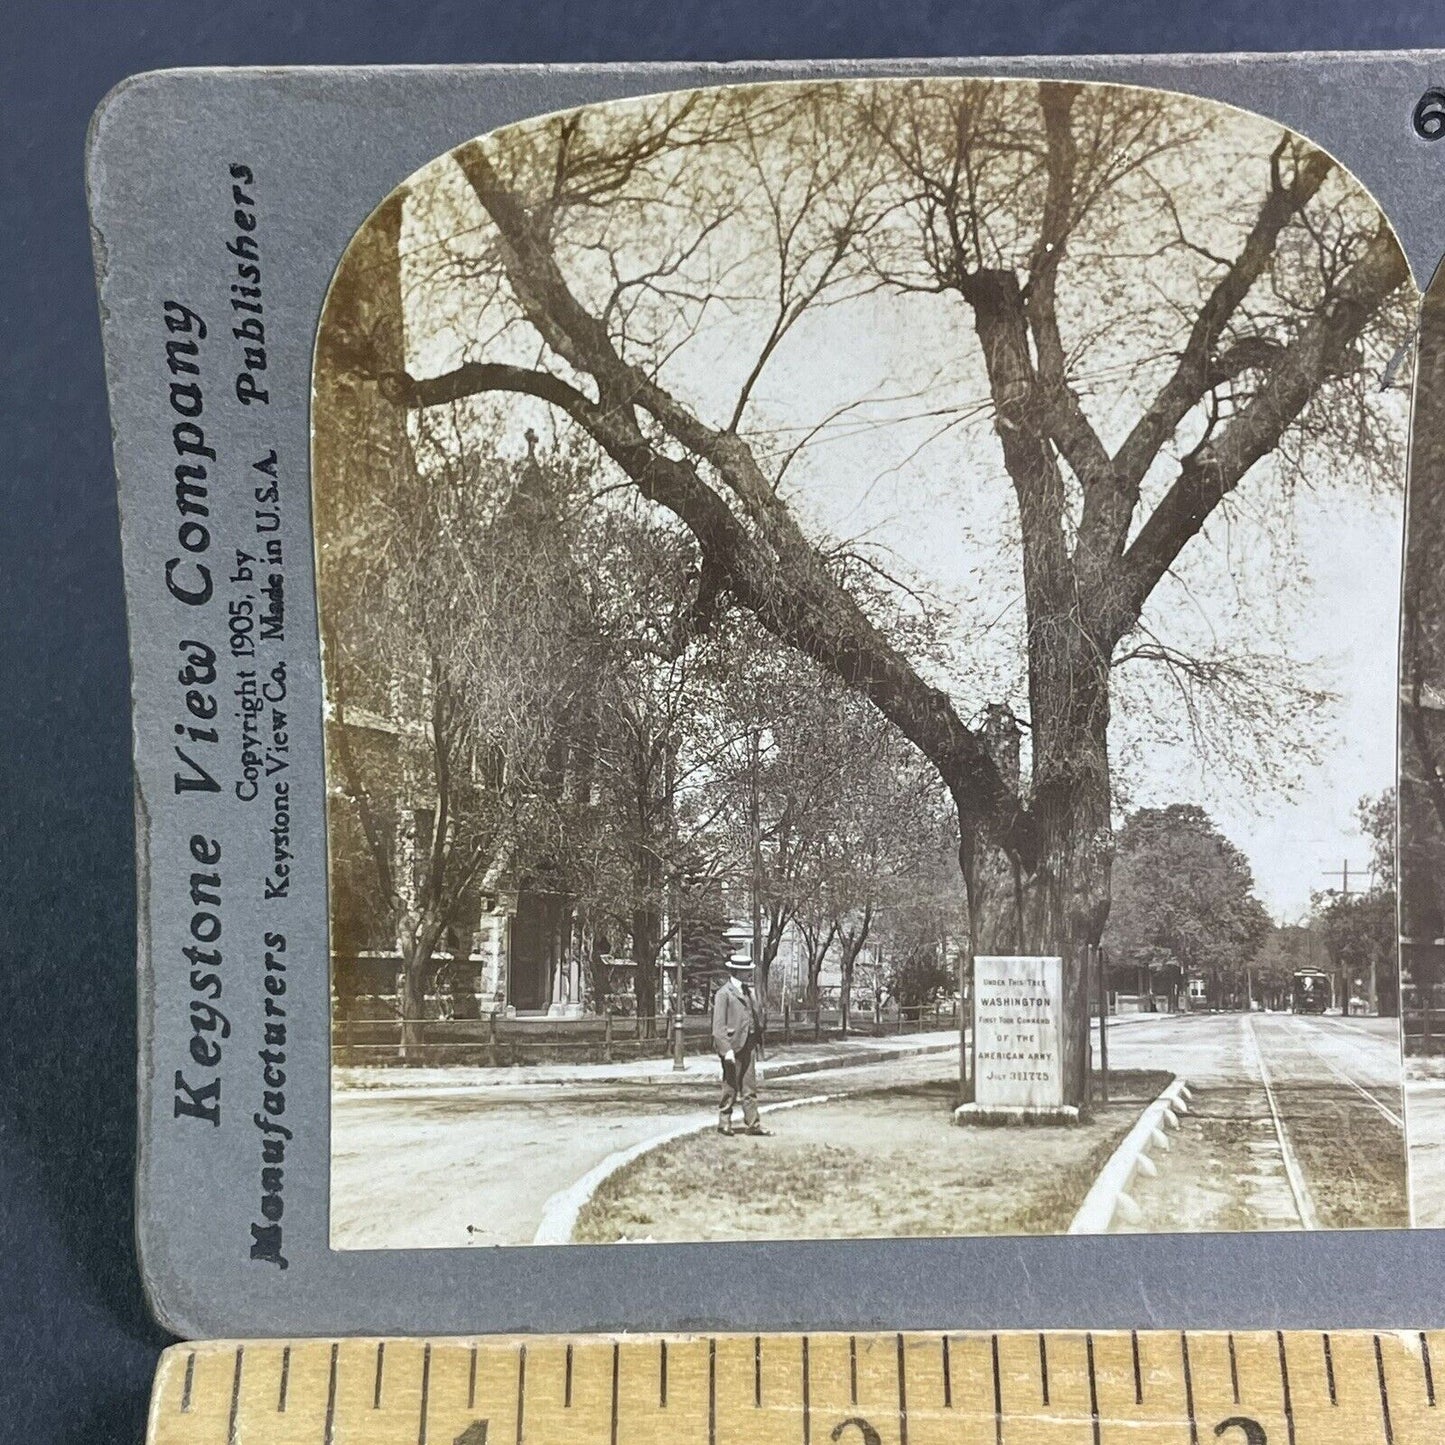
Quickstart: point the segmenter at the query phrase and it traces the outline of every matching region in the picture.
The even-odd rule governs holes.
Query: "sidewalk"
[[[498,1067],[466,1066],[409,1068],[401,1065],[342,1066],[332,1070],[335,1090],[377,1097],[412,1093],[448,1096],[532,1086],[579,1086],[624,1083],[657,1085],[715,1083],[719,1066],[715,1054],[689,1049],[682,1072],[674,1069],[671,1056],[610,1063],[552,1063]],[[801,1074],[959,1051],[959,1036],[956,1030],[819,1042],[806,1041],[770,1045],[762,1066],[765,1079],[777,1080]],[[1174,1016],[1155,1014],[1113,1016],[1109,1021],[1110,1032],[1137,1024],[1154,1023]],[[1097,1019],[1091,1028],[1097,1049]]]
[[[1137,1024],[1166,1022],[1172,1019],[1191,1017],[1191,1015],[1180,1013],[1164,1013],[1137,1013],[1113,1014],[1108,1016],[1108,1031],[1112,1034],[1116,1029]],[[1099,1032],[1099,1018],[1091,1015],[1091,1034],[1096,1040]]]
[[[714,1053],[689,1052],[682,1071],[675,1070],[670,1056],[609,1063],[519,1065],[506,1067],[457,1066],[448,1068],[409,1068],[402,1066],[348,1066],[332,1070],[335,1090],[373,1095],[410,1093],[461,1094],[532,1085],[577,1085],[614,1083],[691,1084],[716,1081],[719,1065]],[[770,1046],[761,1066],[766,1080],[959,1050],[960,1042],[956,1030],[892,1036]]]

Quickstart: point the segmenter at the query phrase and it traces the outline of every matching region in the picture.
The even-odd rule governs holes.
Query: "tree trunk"
[[[868,939],[873,918],[873,905],[871,901],[865,908],[857,929],[851,932],[845,931],[835,923],[834,932],[841,941],[842,949],[840,960],[840,1004],[842,1033],[846,1037],[849,1025],[851,991],[856,961]]]
[[[433,967],[433,956],[442,931],[438,922],[424,918],[413,927],[404,923],[400,931],[399,944],[402,966],[400,1007],[402,1019],[400,1058],[406,1062],[422,1062],[421,1051],[427,981]]]
[[[421,1020],[424,1009],[424,981],[422,976],[426,961],[413,955],[402,959],[402,989],[400,1003],[402,1023],[400,1057],[405,1063],[416,1059],[421,1039]]]
[[[642,905],[633,911],[633,954],[636,967],[635,982],[635,996],[640,1037],[650,1038],[654,1035],[657,1006],[658,960],[661,950],[661,921],[657,909]]]
[[[758,962],[756,987],[759,997],[767,1000],[772,968],[777,958],[788,920],[784,913],[775,909],[769,909],[766,914],[766,926],[761,957]]]
[[[1090,1051],[1087,961],[1090,949],[1100,945],[1109,910],[1112,851],[1111,791],[1108,764],[1108,675],[1101,667],[1091,678],[1081,660],[1072,676],[1035,659],[1031,689],[1035,727],[1034,797],[1044,839],[1042,864],[1026,886],[1025,951],[1062,958],[1064,1034],[1064,1103],[1082,1107],[1087,1102]]]
[[[1103,603],[1099,577],[1082,586],[1066,538],[1067,497],[1052,439],[1042,430],[1043,403],[1031,353],[1026,297],[1014,270],[981,271],[971,278],[967,290],[995,404],[995,428],[1018,503],[1026,616],[1032,764],[1031,811],[1038,827],[1039,849],[1035,867],[1022,889],[1021,951],[1062,958],[1064,1030],[1063,1101],[1083,1108],[1088,1096],[1089,1044],[1087,953],[1100,940],[1108,912],[1112,827],[1107,738],[1112,644],[1094,623]]]
[[[820,989],[821,970],[837,932],[837,926],[834,922],[824,931],[804,928],[808,973],[806,999],[809,1006],[816,1011],[821,1008]]]

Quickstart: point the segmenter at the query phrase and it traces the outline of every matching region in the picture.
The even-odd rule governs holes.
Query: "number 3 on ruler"
[[[853,1417],[843,1421],[832,1430],[831,1439],[835,1442],[841,1442],[845,1432],[851,1429],[857,1429],[862,1439],[862,1445],[881,1445],[880,1433],[867,1420],[860,1417]]]
[[[1214,1432],[1217,1437],[1222,1437],[1226,1431],[1236,1429],[1244,1434],[1246,1445],[1267,1445],[1267,1434],[1263,1426],[1257,1421],[1251,1418],[1240,1416],[1233,1416],[1222,1421],[1215,1427]],[[483,1445],[485,1440],[484,1434],[480,1439]],[[465,1445],[472,1445],[472,1441],[466,1441]],[[458,1445],[464,1445],[459,1439]]]

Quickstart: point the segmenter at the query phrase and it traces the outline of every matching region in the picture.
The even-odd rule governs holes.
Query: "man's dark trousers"
[[[745,1127],[751,1128],[759,1124],[754,1046],[751,1042],[737,1052],[733,1061],[722,1058],[723,1083],[719,1111],[719,1128],[731,1129],[732,1112],[736,1102],[741,1095]]]

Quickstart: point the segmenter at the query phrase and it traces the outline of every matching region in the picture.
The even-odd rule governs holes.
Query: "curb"
[[[341,1084],[334,1092],[350,1100],[386,1100],[426,1098],[474,1098],[494,1089],[532,1088],[567,1088],[579,1083],[662,1085],[677,1079],[715,1081],[716,1057],[709,1056],[711,1067],[705,1072],[691,1072],[684,1076],[660,1067],[656,1071],[627,1075],[610,1075],[595,1080],[583,1075],[567,1079],[510,1078],[506,1080],[472,1080],[462,1083],[417,1083]],[[910,1044],[886,1049],[875,1049],[861,1055],[837,1055],[777,1062],[765,1058],[762,1063],[767,1078],[776,1079],[929,1055],[958,1051],[958,1041],[950,1038],[947,1042]]]
[[[570,1243],[582,1210],[605,1181],[628,1164],[665,1144],[716,1127],[718,1118],[716,1110],[684,1121],[661,1133],[608,1156],[571,1185],[551,1196],[544,1207],[541,1220],[532,1240],[533,1245],[560,1245]],[[828,1102],[832,1096],[824,1094],[792,1100],[785,1100],[761,1106],[758,1113],[766,1114],[807,1105]]]
[[[762,1062],[767,1079],[777,1079],[827,1070],[862,1066],[937,1053],[958,1052],[958,1040],[949,1039],[946,1043],[906,1045],[894,1048],[872,1050],[865,1054],[825,1056],[811,1060],[786,1061],[773,1065],[765,1057]]]
[[[1167,1151],[1170,1146],[1166,1131],[1179,1128],[1179,1115],[1188,1112],[1190,1092],[1184,1077],[1176,1077],[1154,1101],[1147,1106],[1136,1123],[1113,1153],[1086,1195],[1068,1229],[1068,1234],[1100,1234],[1110,1232],[1117,1218],[1130,1223],[1140,1218],[1141,1210],[1129,1192],[1137,1176],[1152,1177],[1158,1172],[1148,1150]]]

